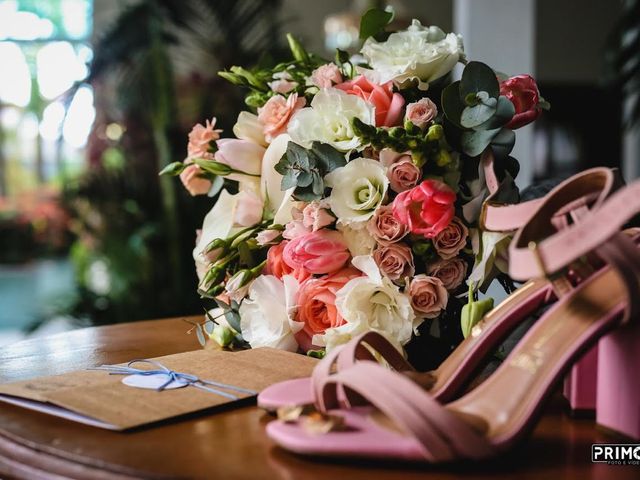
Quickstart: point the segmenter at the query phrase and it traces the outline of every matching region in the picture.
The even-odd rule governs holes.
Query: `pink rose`
[[[454,215],[454,203],[456,199],[456,194],[452,189],[442,182],[435,180],[425,180],[415,188],[401,193],[396,197],[392,204],[394,216],[402,223],[408,226],[412,233],[419,234],[427,238],[433,238],[449,224]]]
[[[422,172],[413,162],[410,152],[399,153],[387,148],[380,150],[379,159],[381,164],[387,168],[387,176],[390,181],[390,186],[392,190],[398,193],[408,190],[416,186],[422,177]]]
[[[339,69],[334,63],[329,63],[316,68],[311,74],[311,83],[320,88],[328,88],[333,86],[333,85],[341,83],[343,79]]]
[[[408,294],[413,308],[417,316],[427,318],[434,318],[438,316],[443,309],[445,309],[448,301],[448,293],[441,280],[437,278],[421,274],[414,277],[411,282],[408,290]]]
[[[313,201],[306,205],[303,210],[303,226],[312,231],[316,231],[331,225],[335,222],[336,218],[328,212],[326,205],[323,202]]]
[[[438,112],[437,108],[434,102],[428,98],[423,98],[418,101],[407,105],[405,116],[405,121],[409,121],[421,129],[425,129],[428,125],[436,116]]]
[[[506,80],[500,83],[500,94],[506,96],[513,104],[515,108],[515,115],[504,128],[516,129],[526,125],[534,121],[541,114],[541,109],[538,105],[540,100],[539,91],[535,81],[530,75],[517,75]]]
[[[447,290],[452,291],[459,287],[467,276],[468,263],[458,257],[447,260],[440,260],[428,266],[427,273],[431,276],[440,279],[442,283]]]
[[[215,160],[221,163],[228,165],[235,170],[251,175],[261,175],[262,159],[266,149],[253,141],[229,138],[221,139],[216,142],[218,150],[215,154]]]
[[[295,338],[302,349],[306,351],[314,348],[312,341],[314,334],[323,335],[327,329],[341,326],[346,322],[338,311],[335,305],[336,292],[342,288],[348,281],[362,275],[357,269],[347,267],[330,275],[318,278],[309,278],[301,284],[298,292],[297,303],[298,307],[295,318],[297,322],[303,323],[303,328],[295,334]]]
[[[202,170],[196,164],[189,164],[180,174],[180,179],[186,190],[193,196],[207,194],[211,188],[212,182],[206,178],[201,177]]]
[[[415,187],[422,177],[422,171],[413,163],[411,159],[405,159],[392,165],[387,171],[387,176],[389,179],[391,189],[397,193],[400,193]]]
[[[383,274],[393,281],[402,283],[405,278],[414,276],[415,270],[413,256],[410,248],[406,245],[402,243],[395,243],[387,245],[381,245],[373,252],[373,258]]]
[[[289,242],[285,241],[271,247],[270,248],[267,253],[267,263],[263,271],[264,274],[269,275],[273,275],[280,279],[286,275],[292,275],[300,282],[301,282],[312,276],[310,275],[312,274],[303,268],[292,268],[283,260],[283,253],[285,248]]]
[[[409,233],[409,228],[400,222],[393,214],[392,207],[389,205],[378,207],[373,217],[367,222],[367,228],[370,234],[375,238],[378,243],[385,244],[391,244],[399,241]]]
[[[395,126],[399,124],[401,119],[402,109],[405,103],[404,98],[398,93],[393,92],[393,86],[392,82],[388,82],[382,85],[373,84],[362,75],[353,80],[336,85],[335,87],[349,93],[360,97],[371,104],[375,107],[375,122],[376,126]]]
[[[261,221],[264,207],[263,201],[257,194],[252,191],[242,191],[237,194],[237,202],[234,214],[234,225],[236,226],[247,227],[255,225]]]
[[[264,125],[264,132],[266,140],[270,142],[279,135],[286,132],[289,121],[293,114],[304,106],[307,101],[303,98],[298,98],[298,93],[293,93],[287,98],[281,95],[276,95],[272,97],[266,102],[264,106],[258,109],[258,118]]]
[[[434,237],[433,242],[435,248],[439,256],[444,259],[449,259],[454,257],[465,247],[469,233],[468,229],[462,221],[458,218],[454,217],[449,224]]]
[[[284,261],[292,268],[303,268],[313,274],[324,274],[333,272],[343,267],[350,260],[350,254],[340,232],[330,230],[319,230],[295,238],[289,242],[284,249],[283,254]]]
[[[211,154],[208,150],[211,142],[219,139],[219,135],[222,130],[218,129],[214,129],[216,122],[215,116],[211,121],[206,120],[206,125],[196,124],[192,129],[188,136],[189,140],[187,149],[189,158],[211,158]]]

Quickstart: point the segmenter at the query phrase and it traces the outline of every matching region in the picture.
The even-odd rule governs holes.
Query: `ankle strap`
[[[640,182],[636,182],[615,193],[604,204],[605,192],[611,188],[612,174],[611,170],[603,168],[595,168],[577,175],[557,187],[546,197],[533,217],[516,233],[509,249],[509,273],[514,280],[521,280],[555,274],[575,260],[588,253],[595,250],[620,232],[621,228],[640,210]],[[554,228],[551,221],[553,214],[569,201],[591,194],[599,189],[602,193],[595,202],[592,210],[580,221],[558,232]]]
[[[538,210],[544,201],[544,197],[516,204],[505,204],[497,201],[499,193],[500,183],[495,172],[495,160],[492,152],[489,147],[482,154],[481,162],[489,194],[482,205],[479,221],[479,225],[482,230],[497,232],[509,232],[514,231],[526,224]],[[599,197],[604,198],[608,196],[622,184],[614,170],[602,168],[592,170],[602,170],[603,174],[610,178],[603,186],[602,190],[593,192],[582,197],[578,197],[564,203],[554,214],[553,222],[557,229],[567,227],[567,220],[563,217],[570,213],[574,221],[578,220],[578,216],[585,213],[589,205]],[[563,188],[568,183],[572,183],[576,177],[572,177],[555,188]],[[586,181],[578,179],[577,181]]]

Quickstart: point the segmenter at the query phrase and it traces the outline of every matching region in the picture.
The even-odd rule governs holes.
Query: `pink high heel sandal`
[[[609,422],[604,425],[640,440],[640,388],[637,382],[637,369],[640,364],[640,321],[637,316],[640,311],[640,252],[635,243],[619,229],[640,210],[640,181],[616,193],[601,207],[560,232],[556,232],[551,220],[562,199],[558,192],[545,198],[535,215],[517,233],[510,247],[510,275],[516,279],[556,275],[573,262],[587,255],[596,255],[608,264],[556,303],[535,323],[493,375],[468,394],[444,406],[406,377],[372,362],[361,362],[325,378],[319,388],[316,407],[326,414],[305,417],[289,422],[277,420],[267,424],[267,433],[277,444],[291,451],[308,455],[415,460],[435,463],[463,459],[484,459],[509,450],[533,428],[544,404],[558,383],[580,356],[611,332],[603,341],[599,353],[598,418]],[[340,388],[348,398],[364,397],[372,406],[337,410]],[[615,405],[617,412],[608,409]]]
[[[383,337],[375,332],[362,335],[352,340],[349,347],[332,352],[314,374],[313,378],[294,379],[270,386],[259,394],[257,401],[259,407],[272,412],[284,406],[312,404],[317,393],[317,385],[336,368],[340,370],[351,366],[358,360],[377,360],[372,351],[389,364],[394,370],[404,372],[440,402],[451,401],[465,386],[482,361],[523,321],[543,306],[549,304],[573,289],[573,282],[564,276],[551,281],[544,279],[531,279],[485,316],[470,335],[458,346],[436,370],[424,373],[418,372],[399,354],[394,346]],[[567,215],[576,222],[592,208],[597,208],[619,185],[618,179],[612,170],[605,168],[594,168],[574,176],[560,184],[550,193],[562,191],[565,203],[554,213],[553,222],[556,228],[561,229],[568,225]],[[494,231],[512,231],[529,219],[544,199],[539,199],[515,205],[498,204],[494,201],[500,185],[493,169],[493,156],[486,152],[482,159],[486,182],[491,193],[485,202],[481,219],[483,228]]]

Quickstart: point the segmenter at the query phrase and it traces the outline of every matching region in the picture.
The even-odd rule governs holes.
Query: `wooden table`
[[[45,478],[112,479],[150,478],[281,479],[398,479],[409,480],[421,478],[453,479],[461,477],[491,479],[508,478],[531,479],[640,478],[640,467],[590,464],[591,443],[615,440],[594,429],[593,421],[568,419],[564,414],[559,398],[550,405],[531,438],[516,451],[504,458],[481,464],[461,464],[445,467],[421,465],[316,461],[293,455],[274,446],[265,435],[264,426],[271,418],[256,407],[244,407],[207,415],[194,415],[187,419],[126,433],[101,430],[0,403],[0,478],[40,479]],[[119,363],[135,358],[160,356],[199,348],[194,336],[185,334],[189,326],[179,318],[84,329],[19,343],[0,349],[0,383],[66,372],[106,363]]]

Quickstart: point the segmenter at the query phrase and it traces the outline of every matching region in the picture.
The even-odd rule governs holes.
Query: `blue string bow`
[[[256,391],[246,389],[232,385],[206,380],[201,380],[197,376],[172,370],[160,363],[152,360],[142,359],[136,359],[129,362],[126,366],[118,365],[104,365],[92,368],[89,370],[99,370],[108,371],[110,375],[134,375],[151,376],[162,375],[167,377],[167,381],[155,389],[158,391],[162,391],[173,382],[177,382],[219,395],[232,400],[238,400],[238,396],[212,387],[216,387],[224,389],[252,395],[257,395]],[[145,363],[157,367],[157,369],[146,370],[132,367],[135,363]]]

